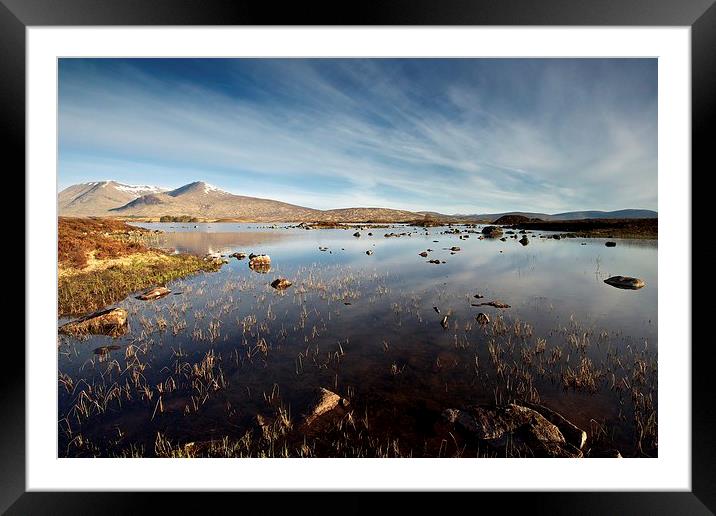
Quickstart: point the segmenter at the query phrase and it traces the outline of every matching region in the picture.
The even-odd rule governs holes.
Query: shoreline
[[[154,233],[116,220],[94,219],[80,219],[60,217],[58,223],[58,318],[81,315],[107,307],[142,289],[163,285],[167,282],[201,272],[210,272],[218,270],[219,264],[188,254],[174,254],[148,245],[148,237]]]

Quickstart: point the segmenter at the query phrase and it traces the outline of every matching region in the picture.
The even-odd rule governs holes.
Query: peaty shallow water
[[[643,418],[644,406],[629,400],[629,391],[636,383],[649,384],[637,396],[650,396],[648,409],[656,411],[657,293],[657,241],[616,240],[617,247],[607,248],[604,239],[538,238],[550,232],[532,232],[525,247],[509,235],[507,241],[478,238],[480,229],[458,226],[461,235],[449,233],[450,228],[364,227],[356,238],[354,228],[307,230],[283,225],[158,223],[137,225],[166,232],[156,237],[162,247],[196,254],[241,252],[271,255],[272,268],[268,273],[253,272],[246,261],[233,258],[218,272],[202,274],[170,283],[171,295],[155,301],[140,301],[131,296],[117,305],[130,311],[130,332],[118,338],[95,336],[85,340],[62,337],[59,346],[59,456],[154,454],[157,432],[178,443],[240,437],[256,426],[255,414],[270,414],[279,402],[298,423],[316,386],[326,387],[352,399],[357,410],[374,413],[376,432],[401,440],[403,453],[436,456],[429,446],[441,409],[516,399],[540,400],[594,435],[598,434],[626,456],[656,455],[656,448],[637,444],[635,413]],[[614,274],[644,278],[647,287],[635,291],[613,288],[603,281]],[[294,285],[282,292],[268,286],[276,278],[287,277]],[[506,303],[510,308],[471,305],[491,301]],[[482,311],[491,321],[481,327],[475,318]],[[118,347],[99,355],[93,351],[101,345]],[[410,235],[385,238],[390,232]],[[430,248],[427,259],[418,255]],[[430,264],[433,258],[447,263]],[[446,329],[440,323],[448,315]]]

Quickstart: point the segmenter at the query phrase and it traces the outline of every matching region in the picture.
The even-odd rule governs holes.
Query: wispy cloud
[[[646,60],[99,60],[61,60],[60,73],[60,186],[107,177],[128,182],[155,183],[169,187],[203,179],[240,194],[273,198],[318,208],[377,206],[458,213],[517,210],[554,212],[575,209],[614,209],[633,207],[656,209],[656,63]]]

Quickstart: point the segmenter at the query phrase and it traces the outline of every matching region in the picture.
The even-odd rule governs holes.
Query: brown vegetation
[[[58,262],[60,267],[76,268],[80,269],[86,267],[90,256],[100,260],[111,258],[117,258],[149,250],[139,239],[133,238],[150,232],[142,228],[134,227],[122,222],[111,219],[58,217]]]
[[[220,266],[192,255],[177,255],[151,248],[147,244],[151,232],[116,220],[95,218],[73,218],[59,217],[58,222],[58,315],[77,315],[100,309],[117,302],[133,292],[167,282],[196,272],[217,270]]]

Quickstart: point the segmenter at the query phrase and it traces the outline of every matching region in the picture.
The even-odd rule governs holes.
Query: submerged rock
[[[59,327],[58,332],[65,334],[80,336],[90,334],[97,334],[113,336],[124,335],[127,331],[127,322],[128,312],[123,308],[112,308],[92,313],[76,320],[65,324]]]
[[[349,401],[337,394],[324,388],[319,388],[315,394],[314,399],[310,405],[300,426],[299,431],[305,434],[314,435],[328,430],[338,422],[347,412]]]
[[[477,304],[473,304],[473,306],[492,306],[498,308],[504,309],[506,308],[510,308],[511,306],[507,304],[500,301],[488,301],[490,302],[485,302]]]
[[[99,355],[106,355],[110,353],[108,352],[115,351],[121,349],[121,346],[117,345],[108,345],[104,346],[101,346],[93,350],[93,353]]]
[[[167,295],[172,291],[164,286],[159,287],[155,287],[148,290],[143,293],[137,297],[137,299],[144,300],[149,300],[158,299]]]
[[[606,283],[617,288],[626,289],[639,289],[645,286],[644,280],[638,278],[622,276],[613,276],[603,281]]]
[[[292,282],[284,278],[279,278],[275,280],[269,285],[275,289],[279,290],[283,290],[290,287],[292,284]]]

